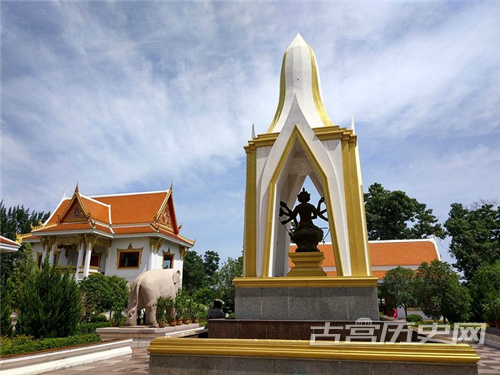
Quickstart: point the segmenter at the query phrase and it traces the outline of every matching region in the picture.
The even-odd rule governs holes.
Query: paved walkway
[[[110,375],[117,375],[121,374],[128,375],[139,375],[148,374],[149,362],[149,356],[145,348],[133,348],[133,355],[124,356],[92,363],[87,365],[78,366],[67,369],[51,372],[51,374],[58,375],[80,375],[87,374]],[[495,374],[500,375],[500,349],[488,346],[483,346],[473,345],[481,359],[479,363],[479,375]]]

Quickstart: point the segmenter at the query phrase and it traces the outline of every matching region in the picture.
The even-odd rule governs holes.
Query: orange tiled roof
[[[97,200],[90,199],[81,195],[81,198],[84,204],[86,209],[91,213],[93,219],[100,221],[104,223],[110,224],[110,207]]]
[[[101,196],[92,197],[94,199],[111,206],[112,216],[112,222],[114,225],[119,224],[144,223],[149,223],[153,221],[161,206],[167,196],[168,190],[159,192],[132,194]]]
[[[79,193],[76,188],[73,198],[64,198],[44,226],[33,229],[31,233],[97,229],[110,234],[159,233],[189,244],[195,243],[179,235],[172,198],[170,190],[164,191],[87,197]],[[83,215],[66,220],[68,210],[72,211],[75,204],[81,204],[83,210],[87,211],[90,216],[92,223]],[[162,218],[156,217],[165,210],[169,210],[168,215],[172,231],[164,230]],[[34,240],[38,238],[32,235],[23,238],[27,240]]]
[[[424,239],[420,240],[403,240],[381,241],[369,241],[369,248],[373,275],[382,280],[388,269],[398,266],[405,266],[415,268],[419,266],[424,261],[429,263],[436,259],[440,259],[435,243],[432,239]],[[325,257],[321,267],[335,267],[335,260],[333,254],[331,243],[318,244],[318,247],[323,253]],[[328,276],[337,276],[336,271],[332,270],[326,270]],[[296,246],[292,245],[289,250],[295,251]],[[293,267],[293,264],[289,259],[289,265]],[[374,268],[383,268],[378,270]]]

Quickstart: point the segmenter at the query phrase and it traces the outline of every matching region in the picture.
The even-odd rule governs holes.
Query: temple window
[[[141,257],[141,251],[140,249],[126,250],[119,250],[118,248],[118,262],[117,267],[118,269],[123,268],[139,268]]]
[[[174,254],[167,252],[163,252],[163,259],[162,268],[164,269],[168,269],[173,268],[173,262]]]

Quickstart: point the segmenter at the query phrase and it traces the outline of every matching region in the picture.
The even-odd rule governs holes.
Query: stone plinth
[[[101,339],[104,341],[119,339],[133,339],[132,347],[147,347],[153,339],[157,337],[186,337],[199,334],[202,329],[197,322],[192,324],[184,324],[179,326],[160,328],[156,327],[140,326],[110,327],[96,329],[96,333],[100,335]]]
[[[319,252],[290,252],[289,256],[294,264],[294,267],[288,272],[287,277],[318,276],[327,276],[326,272],[320,266],[324,258],[324,253],[317,251]]]
[[[343,320],[356,320],[360,318],[369,318],[373,320],[379,320],[376,284],[376,278],[353,278],[311,277],[303,278],[291,277],[265,279],[253,278],[235,278],[235,303],[236,319],[273,320],[318,320],[322,321]]]

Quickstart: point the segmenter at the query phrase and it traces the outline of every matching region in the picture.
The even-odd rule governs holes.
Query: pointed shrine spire
[[[319,75],[315,55],[311,48],[299,33],[298,33],[286,50],[283,59],[280,83],[280,94],[278,106],[275,116],[267,132],[269,133],[280,132],[289,117],[294,117],[294,109],[292,105],[294,96],[309,126],[313,127],[334,126],[325,110],[321,96]]]

